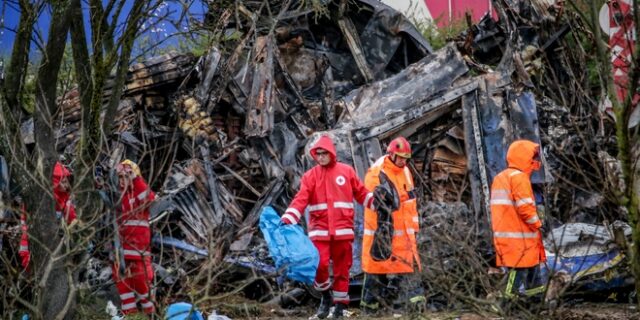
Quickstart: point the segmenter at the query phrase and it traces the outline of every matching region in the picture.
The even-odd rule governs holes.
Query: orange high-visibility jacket
[[[546,260],[541,234],[539,230],[542,224],[537,214],[530,180],[530,176],[534,168],[534,155],[539,146],[535,143],[524,140],[518,140],[513,143],[508,150],[507,157],[508,168],[498,174],[493,181],[491,191],[491,219],[496,255],[496,266],[519,268],[533,267]]]
[[[392,213],[394,230],[394,235],[392,241],[392,255],[387,261],[374,261],[369,253],[371,249],[377,224],[377,212],[369,208],[365,208],[362,260],[362,268],[366,273],[380,274],[410,273],[414,271],[414,263],[421,270],[420,260],[417,249],[416,236],[419,229],[419,221],[416,198],[413,194],[414,186],[412,175],[408,167],[401,168],[394,165],[389,156],[382,156],[369,169],[365,177],[365,187],[369,190],[373,190],[380,184],[379,175],[382,170],[394,185],[400,197],[400,208]]]

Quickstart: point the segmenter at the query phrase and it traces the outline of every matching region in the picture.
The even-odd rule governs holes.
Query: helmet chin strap
[[[394,153],[392,154],[391,155],[391,160],[393,164],[397,167],[402,168],[401,166],[397,165],[396,161],[398,156],[396,156],[398,155]]]

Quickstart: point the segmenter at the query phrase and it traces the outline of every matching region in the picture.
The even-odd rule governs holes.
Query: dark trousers
[[[514,298],[520,296],[524,296],[531,297],[543,293],[545,289],[545,285],[538,285],[536,282],[538,267],[532,267],[528,268],[510,268],[507,277],[507,281],[505,289],[505,298]]]
[[[375,274],[365,273],[363,287],[361,302],[361,307],[377,310],[382,306],[385,307],[400,308],[405,307],[410,304],[423,303],[427,301],[424,295],[424,289],[419,274],[415,273],[391,274]]]

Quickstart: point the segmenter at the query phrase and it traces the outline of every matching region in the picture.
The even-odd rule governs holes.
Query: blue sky
[[[2,0],[0,7],[0,40],[0,56],[10,56],[15,36],[14,30],[18,27],[20,14],[17,0]],[[178,41],[175,35],[177,31],[176,27],[170,22],[164,22],[152,28],[150,28],[143,34],[156,41],[171,37],[163,45],[165,46],[174,44]],[[157,16],[162,16],[168,13],[170,18],[175,22],[180,15],[183,8],[175,1],[168,1],[160,1],[161,5],[152,13]],[[37,22],[36,28],[46,42],[47,33],[51,17],[49,8],[45,8]],[[192,3],[188,10],[196,19],[202,21],[206,8],[202,1],[196,0],[191,0]],[[119,24],[124,21],[133,3],[133,0],[126,2],[119,20]],[[90,37],[88,17],[88,9],[86,5],[86,1],[82,1],[85,12],[85,26],[87,29],[87,36]],[[144,22],[143,29],[153,24],[154,19],[152,18]],[[31,54],[36,54],[37,47],[33,45]],[[187,25],[181,25],[177,27],[183,29]],[[105,4],[108,0],[103,0]]]

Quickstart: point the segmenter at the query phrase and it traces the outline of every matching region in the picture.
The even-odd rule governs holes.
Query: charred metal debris
[[[131,66],[109,146],[101,164],[107,169],[125,157],[137,161],[161,198],[152,207],[156,268],[168,291],[178,286],[178,279],[194,272],[206,258],[234,267],[235,274],[265,274],[245,292],[263,302],[291,290],[280,302],[299,302],[307,291],[289,287],[271,264],[257,225],[262,206],[269,205],[283,211],[298,188],[300,175],[311,165],[307,148],[322,134],[330,134],[336,143],[339,160],[353,165],[362,178],[370,164],[383,154],[385,143],[398,134],[409,138],[414,150],[412,169],[423,194],[421,211],[425,224],[424,244],[430,259],[446,259],[451,249],[427,234],[442,227],[454,216],[465,221],[463,229],[479,242],[487,266],[492,262],[488,217],[490,181],[503,167],[508,143],[522,137],[542,144],[544,170],[532,176],[556,225],[576,221],[602,224],[602,216],[611,221],[625,218],[598,188],[605,181],[568,165],[571,159],[615,176],[615,165],[605,132],[612,129],[590,121],[577,106],[594,104],[577,84],[585,74],[576,50],[565,39],[578,30],[571,17],[563,16],[545,1],[497,1],[498,21],[488,15],[450,44],[436,51],[404,16],[376,0],[330,3],[326,15],[288,3],[270,4],[273,19],[262,18],[263,4],[248,2],[239,8],[238,22],[232,23],[230,10],[212,8],[207,20],[228,34],[241,34],[240,38],[209,49],[202,57],[171,53]],[[61,98],[61,112],[57,115],[58,151],[71,154],[78,137],[80,106],[77,90]],[[578,132],[593,132],[598,139],[587,142],[579,136]],[[356,242],[354,276],[359,272],[359,246]],[[28,123],[22,127],[26,141],[30,140]],[[431,216],[435,203],[440,203],[438,217]],[[607,253],[606,246],[598,246],[598,253]],[[360,284],[355,276],[354,289]]]

